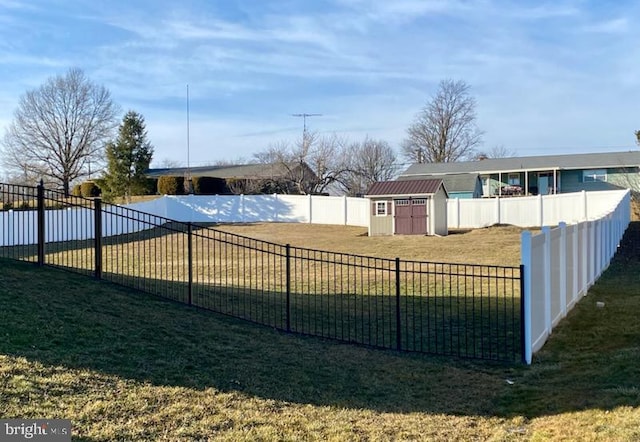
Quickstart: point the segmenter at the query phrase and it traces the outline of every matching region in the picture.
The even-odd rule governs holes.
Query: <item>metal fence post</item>
[[[400,293],[400,258],[396,256],[395,263],[395,272],[396,288],[395,292],[396,298],[396,348],[398,351],[402,349],[401,342],[401,313],[400,300],[401,302]]]
[[[291,287],[291,279],[290,248],[290,244],[286,244],[285,248],[286,252],[286,261],[285,265],[286,269],[286,328],[287,332],[291,332],[291,307],[290,303]]]
[[[100,198],[95,198],[94,201],[94,259],[94,275],[96,279],[102,279],[102,206]]]
[[[45,212],[44,189],[44,184],[42,179],[37,187],[37,262],[39,266],[43,266],[45,263]]]
[[[188,221],[187,226],[187,233],[188,237],[187,241],[188,245],[188,305],[192,305],[193,285],[193,255],[192,232],[192,223]]]

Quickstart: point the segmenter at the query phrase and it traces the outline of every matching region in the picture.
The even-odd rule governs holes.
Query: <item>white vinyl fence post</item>
[[[313,203],[312,196],[310,193],[308,196],[308,213],[309,219],[308,223],[313,223],[312,218],[312,207]]]
[[[550,227],[546,226],[542,228],[542,233],[545,237],[544,246],[544,251],[543,255],[544,257],[543,268],[544,290],[544,310],[545,324],[547,335],[550,335],[552,331],[551,308],[551,240]]]
[[[500,200],[503,198],[495,198],[496,205],[495,210],[495,219],[496,217],[494,224],[501,224],[501,213]]]
[[[543,227],[544,223],[543,203],[543,198],[541,194],[538,194],[538,212],[539,218],[537,227]]]
[[[573,264],[572,272],[573,288],[573,293],[569,294],[571,295],[572,304],[576,302],[578,294],[580,290],[579,285],[579,277],[578,279],[580,265],[579,260],[579,250],[578,243],[580,239],[579,234],[579,224],[573,225],[573,238],[572,242],[573,248],[572,252],[573,256],[572,262]]]
[[[348,200],[346,195],[344,196],[343,197],[343,212],[344,216],[343,218],[345,227],[347,224],[348,226]]]
[[[583,295],[586,295],[588,287],[589,281],[589,223],[590,222],[586,221],[581,224],[582,231],[580,236],[581,248],[582,253],[581,257],[582,275],[582,279],[580,289],[583,293]]]
[[[581,192],[583,203],[583,220],[586,221],[588,220],[588,209],[587,192],[584,190],[581,191]]]
[[[595,280],[596,270],[597,251],[596,246],[596,222],[594,221],[589,223],[589,238],[590,248],[591,252],[589,258],[590,263],[589,268],[589,288],[593,284]]]
[[[244,209],[244,194],[241,194],[240,197],[240,218],[241,222],[244,222],[245,218]]]
[[[532,281],[531,282],[532,257],[531,232],[527,230],[521,233],[521,263],[524,269],[524,274],[520,277],[524,277],[523,292],[521,295],[521,301],[523,305],[523,317],[520,319],[524,322],[522,327],[524,344],[524,351],[523,358],[526,364],[531,364],[532,360],[532,310],[531,295]]]
[[[560,283],[560,291],[559,295],[560,297],[562,317],[566,317],[567,311],[567,247],[566,222],[559,222],[560,236],[560,254],[559,259],[560,271],[559,275]]]
[[[277,222],[278,222],[279,213],[278,208],[279,204],[278,203],[278,194],[276,193],[273,194],[274,200],[274,221]]]

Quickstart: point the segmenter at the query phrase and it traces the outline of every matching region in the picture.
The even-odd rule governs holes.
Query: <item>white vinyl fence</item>
[[[563,194],[525,197],[478,199],[448,199],[448,225],[449,229],[468,228],[480,228],[498,224],[505,224],[523,227],[538,227],[554,225],[564,222],[571,224],[592,219],[596,219],[611,210],[625,193],[625,190],[612,190],[614,191],[580,192]]]
[[[345,225],[369,227],[370,203],[368,199],[347,197],[284,195],[190,196],[165,196],[146,202],[131,204],[124,207],[105,205],[103,209],[103,236],[137,232],[163,222],[154,216],[185,222],[288,222]],[[496,224],[510,224],[522,227],[540,227],[546,225],[557,225],[561,222],[573,223],[597,218],[609,211],[616,205],[625,191],[602,191],[530,197],[454,200],[448,200],[448,228],[480,228]],[[93,238],[93,210],[84,208],[70,208],[46,211],[47,241],[81,240]],[[36,243],[36,211],[10,211],[0,212],[0,246]],[[129,209],[146,213],[139,215]],[[69,228],[79,224],[82,228]]]
[[[48,210],[44,211],[45,223],[45,242],[52,242],[94,239],[95,220],[94,209],[76,207],[56,210]],[[123,207],[110,205],[102,210],[102,237],[133,233],[152,228],[169,221],[154,215],[142,213]],[[33,210],[26,211],[18,210],[0,211],[0,246],[30,245],[37,244],[37,211]]]
[[[125,206],[102,205],[102,237],[138,232],[171,221],[211,223],[216,222],[287,222],[348,225],[367,227],[369,222],[369,207],[368,200],[357,198],[318,196],[280,195],[220,196],[166,196],[149,201]],[[45,241],[50,242],[93,239],[94,235],[94,210],[89,208],[74,207],[65,209],[45,211]],[[0,246],[28,245],[37,243],[37,211],[0,211]]]
[[[180,196],[166,196],[147,202],[127,205],[129,208],[184,222],[290,222],[345,225],[369,227],[369,200],[362,198],[302,195],[275,195],[253,195],[203,196],[196,195]]]
[[[630,221],[630,191],[624,191],[620,198],[616,199],[614,208],[597,219],[568,225],[563,222],[555,228],[544,227],[541,233],[534,235],[528,231],[523,231],[521,239],[521,257],[524,268],[524,291],[522,299],[525,314],[524,321],[525,359],[527,363],[531,364],[532,354],[541,348],[557,324],[587,292],[609,264]]]

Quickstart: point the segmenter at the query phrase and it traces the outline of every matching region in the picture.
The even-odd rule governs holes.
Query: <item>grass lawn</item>
[[[180,224],[103,240],[102,273],[104,279],[154,294],[246,319],[280,329],[385,348],[399,348],[422,352],[514,361],[520,359],[519,268],[414,263],[410,260],[425,259],[460,262],[465,259],[464,244],[472,244],[478,250],[486,247],[485,260],[499,261],[504,256],[507,261],[518,255],[508,247],[518,246],[520,228],[500,227],[463,233],[444,238],[416,237],[412,239],[387,237],[363,237],[364,229],[340,226],[285,224],[255,224],[249,225],[221,226],[223,231],[195,228],[192,240],[192,297],[189,297],[188,236]],[[91,273],[94,267],[93,240],[46,244],[46,263]],[[380,258],[371,258],[305,250],[299,245],[355,254],[363,251]],[[35,246],[1,249],[9,258],[17,249],[35,260]],[[292,243],[289,273],[286,269],[286,249],[277,243],[285,241]],[[397,276],[393,256],[396,252],[403,257]],[[396,302],[396,275],[400,286],[400,303]],[[396,304],[400,306],[400,322],[396,316]],[[287,305],[287,286],[291,303]]]
[[[627,244],[600,281],[559,326],[530,367],[434,358],[375,350],[285,334],[99,282],[62,271],[5,260],[0,260],[0,416],[7,417],[72,419],[75,437],[85,440],[435,440],[604,440],[623,441],[640,439],[640,279],[640,226],[633,224],[635,237],[627,236]],[[606,302],[604,308],[596,308],[596,301]]]
[[[519,266],[520,250],[520,234],[524,229],[512,226],[497,226],[480,229],[452,231],[445,237],[410,235],[367,237],[367,228],[360,227],[305,224],[299,223],[256,223],[254,224],[225,224],[214,226],[219,230],[282,244],[290,243],[292,246],[393,259],[397,257],[406,260],[445,262],[460,262],[477,264]]]

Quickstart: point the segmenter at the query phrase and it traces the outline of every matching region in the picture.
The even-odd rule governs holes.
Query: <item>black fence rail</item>
[[[180,222],[92,199],[68,196],[40,187],[0,185],[1,211],[0,256],[68,269],[188,304],[286,331],[375,347],[441,355],[504,361],[519,361],[522,357],[521,306],[520,298],[523,270],[517,267],[421,262],[371,257],[294,247],[231,234],[206,226]]]

